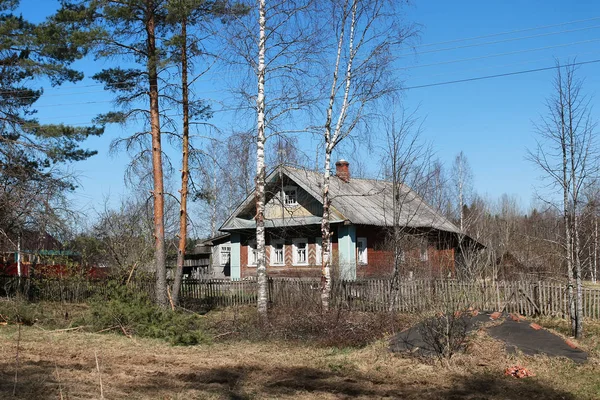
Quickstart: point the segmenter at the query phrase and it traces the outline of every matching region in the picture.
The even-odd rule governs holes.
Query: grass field
[[[0,326],[0,398],[33,399],[90,399],[103,397],[107,399],[318,399],[363,398],[450,399],[600,399],[600,364],[597,335],[600,331],[598,325],[591,326],[589,338],[581,342],[581,346],[591,351],[589,363],[578,366],[569,361],[538,356],[506,355],[501,344],[478,331],[471,340],[466,353],[456,356],[447,364],[389,353],[386,340],[380,340],[361,348],[347,348],[323,347],[297,341],[266,340],[243,340],[228,334],[210,344],[186,347],[173,347],[163,341],[152,339],[129,338],[118,332],[106,334],[51,329],[47,327],[7,325]],[[520,380],[504,376],[504,369],[518,363],[534,372],[537,376]],[[558,331],[565,328],[564,324],[555,320],[540,321]],[[216,312],[211,318],[224,318]]]

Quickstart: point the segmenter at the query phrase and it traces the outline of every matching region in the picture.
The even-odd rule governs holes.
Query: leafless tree
[[[378,101],[397,92],[400,86],[391,73],[391,67],[396,58],[397,51],[415,32],[412,26],[402,26],[398,3],[385,0],[366,1],[360,0],[329,0],[321,3],[325,18],[332,31],[326,34],[331,40],[328,47],[333,55],[323,59],[325,77],[322,81],[326,83],[328,92],[323,110],[324,123],[320,129],[324,142],[324,157],[322,194],[323,214],[321,226],[322,240],[322,293],[321,298],[323,310],[328,310],[331,287],[331,252],[330,201],[329,192],[331,160],[332,154],[340,142],[358,132],[361,125],[363,126],[370,111],[375,108]]]
[[[598,168],[594,138],[596,123],[591,117],[590,98],[583,93],[583,82],[576,78],[574,65],[561,66],[557,61],[556,76],[554,80],[554,93],[546,102],[547,113],[535,127],[539,137],[537,147],[529,152],[529,159],[542,170],[551,187],[561,191],[562,197],[560,204],[562,211],[564,235],[563,242],[567,267],[567,286],[572,333],[579,338],[583,332],[582,309],[582,272],[580,254],[580,218],[583,190],[597,174]]]
[[[313,69],[311,63],[316,62],[320,51],[317,21],[314,17],[313,8],[317,2],[310,0],[278,1],[259,0],[247,17],[241,18],[228,31],[228,44],[233,56],[229,60],[231,64],[250,72],[238,87],[237,94],[245,107],[252,105],[255,110],[253,119],[256,133],[256,174],[255,181],[257,270],[258,292],[257,310],[263,321],[267,316],[267,284],[265,230],[264,225],[266,164],[265,160],[266,140],[273,135],[283,135],[299,129],[289,128],[286,124],[294,113],[305,109],[313,104],[312,87],[306,83],[312,80]]]
[[[430,184],[433,183],[430,166],[431,150],[421,139],[422,121],[417,117],[416,112],[408,112],[402,107],[396,115],[396,109],[392,113],[391,119],[386,125],[386,146],[384,150],[385,154],[382,161],[385,177],[392,181],[392,208],[392,219],[391,228],[388,235],[388,242],[391,248],[393,256],[393,265],[390,286],[391,295],[389,309],[394,310],[396,297],[395,292],[399,289],[400,268],[403,261],[406,244],[408,238],[413,237],[415,232],[408,231],[407,227],[413,219],[417,217],[419,210],[411,206],[415,203],[412,191],[424,193],[431,191]],[[386,203],[385,208],[390,206]]]

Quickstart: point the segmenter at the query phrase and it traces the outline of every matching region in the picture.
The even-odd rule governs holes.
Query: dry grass
[[[172,347],[162,341],[149,339],[131,339],[114,334],[97,334],[68,331],[53,331],[24,326],[21,331],[19,379],[16,390],[16,399],[58,398],[69,399],[100,398],[100,381],[105,399],[288,399],[393,398],[420,399],[587,399],[600,398],[600,373],[599,360],[595,351],[587,365],[577,366],[570,361],[517,355],[505,355],[501,344],[478,331],[465,353],[457,355],[447,367],[428,360],[419,360],[387,352],[387,341],[382,340],[360,349],[342,349],[330,347],[319,347],[295,342],[268,340],[263,342],[240,339],[193,347]],[[0,394],[12,394],[16,365],[15,360],[18,330],[15,325],[0,326]],[[503,376],[504,368],[517,364],[524,365],[535,373],[537,377],[520,380]]]

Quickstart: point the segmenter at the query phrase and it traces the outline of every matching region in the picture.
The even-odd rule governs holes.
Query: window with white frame
[[[315,261],[317,265],[321,265],[322,263],[322,239],[321,237],[317,237],[316,239],[315,237]]]
[[[226,245],[222,244],[224,245],[220,245],[220,266],[224,266],[230,263],[231,257],[231,245]]]
[[[298,238],[293,240],[293,265],[308,265],[308,240],[305,238]]]
[[[428,250],[426,242],[425,244],[422,244],[420,251],[420,260],[423,261],[428,261]]]
[[[278,240],[271,240],[271,250],[270,265],[285,265],[285,248],[284,241],[280,239]]]
[[[248,265],[251,266],[256,266],[258,261],[258,254],[256,245],[256,241],[249,241],[248,244]]]
[[[293,186],[286,186],[283,188],[284,200],[284,205],[287,206],[294,206],[298,205],[297,198],[297,188]]]
[[[364,237],[357,237],[356,242],[357,256],[357,260],[358,264],[360,264],[364,265],[368,264],[367,249],[367,239]]]

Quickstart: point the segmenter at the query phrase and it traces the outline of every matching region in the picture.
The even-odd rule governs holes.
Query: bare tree
[[[596,150],[594,138],[596,123],[591,117],[590,100],[583,92],[583,82],[575,77],[576,70],[573,65],[561,66],[557,61],[557,72],[554,81],[554,93],[546,102],[547,113],[536,126],[539,139],[536,149],[529,152],[529,159],[543,171],[552,188],[560,189],[562,195],[561,204],[564,234],[563,243],[567,268],[567,286],[572,333],[580,338],[583,332],[582,307],[582,273],[580,255],[580,243],[579,228],[583,189],[597,175]]]
[[[390,283],[390,300],[389,309],[394,310],[396,298],[395,292],[399,289],[400,269],[404,256],[404,248],[408,238],[414,236],[414,232],[407,231],[407,226],[420,210],[414,208],[407,212],[406,205],[413,200],[412,190],[423,193],[431,189],[427,187],[431,182],[430,157],[431,153],[430,148],[421,141],[421,120],[416,116],[416,112],[408,112],[404,109],[400,109],[398,116],[400,121],[396,121],[396,110],[392,113],[391,120],[386,127],[386,146],[383,160],[384,174],[392,183],[392,226],[388,234],[388,239],[393,255],[393,265]],[[386,208],[390,206],[386,204]]]
[[[334,56],[324,60],[326,77],[322,80],[328,84],[327,103],[324,108],[324,123],[321,128],[324,141],[324,158],[322,192],[323,215],[321,224],[322,244],[322,289],[321,300],[323,310],[328,310],[331,287],[331,241],[329,184],[332,153],[340,142],[358,131],[369,113],[371,106],[375,107],[377,101],[397,92],[399,85],[392,77],[390,69],[398,49],[414,32],[414,28],[400,26],[399,11],[395,2],[384,0],[367,1],[359,0],[331,0],[322,3],[324,15],[328,15],[327,22],[334,30],[326,35],[331,38],[330,47]]]
[[[456,196],[456,213],[461,231],[464,231],[467,227],[465,219],[464,210],[465,206],[469,201],[472,189],[472,185],[473,175],[468,160],[462,150],[456,157],[452,165],[452,174],[454,189]]]
[[[310,0],[274,1],[258,0],[257,6],[247,17],[238,19],[237,23],[228,30],[228,44],[234,56],[229,60],[233,66],[241,66],[246,70],[250,69],[247,79],[242,81],[237,93],[246,107],[252,105],[255,111],[253,124],[256,134],[256,175],[255,180],[257,273],[258,289],[257,310],[263,321],[267,318],[267,284],[265,230],[264,224],[266,167],[265,158],[266,143],[268,138],[275,135],[285,135],[300,130],[286,126],[293,114],[305,109],[314,103],[313,88],[305,83],[310,82],[312,71],[311,64],[318,60],[320,37],[314,16],[313,7],[317,2]]]

